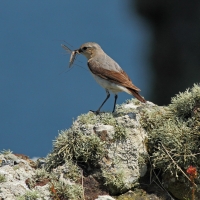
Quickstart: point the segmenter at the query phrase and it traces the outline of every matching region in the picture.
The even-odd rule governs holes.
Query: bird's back
[[[123,71],[121,67],[119,66],[117,62],[116,62],[109,56],[104,52],[99,54],[98,54],[93,57],[92,59],[94,62],[94,59],[97,64],[96,66],[98,66],[107,70],[119,72],[122,72]]]

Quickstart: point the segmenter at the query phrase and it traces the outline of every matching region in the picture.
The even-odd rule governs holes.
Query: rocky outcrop
[[[32,190],[27,183],[28,183],[28,180],[33,178],[36,174],[36,164],[26,156],[20,155],[15,155],[10,151],[3,151],[0,155],[0,199],[10,200],[21,199],[21,200],[30,198],[31,199],[43,199],[47,200],[50,199],[50,193],[47,188],[47,185],[41,186],[42,187],[37,187],[37,186]]]
[[[106,191],[111,194],[114,195],[120,194],[134,188],[138,183],[139,178],[143,177],[147,171],[147,163],[145,159],[148,155],[145,143],[147,136],[146,132],[141,126],[139,121],[140,117],[139,113],[142,108],[154,106],[152,103],[142,104],[135,100],[131,100],[125,104],[118,106],[117,111],[114,115],[110,113],[101,113],[100,115],[96,115],[92,112],[79,116],[70,129],[61,132],[54,143],[54,148],[51,154],[48,154],[46,166],[47,170],[50,170],[65,162],[67,160],[76,160],[78,167],[82,166],[85,174],[90,175],[101,182],[102,185],[106,185]]]
[[[199,187],[199,179],[198,174],[200,170],[199,154],[200,116],[200,85],[194,85],[194,87],[180,94],[173,98],[169,106],[161,107],[148,102],[144,104],[132,99],[117,107],[115,114],[107,113],[103,113],[96,115],[91,112],[79,116],[68,130],[61,131],[56,139],[53,143],[53,151],[45,158],[39,159],[35,163],[23,155],[13,154],[9,151],[3,151],[0,155],[0,194],[1,200],[6,199],[16,199],[20,200],[31,199],[48,199],[59,200],[72,199],[77,200],[88,199],[120,199],[127,198],[138,199],[171,199],[176,198],[181,200],[193,197],[200,198]]]

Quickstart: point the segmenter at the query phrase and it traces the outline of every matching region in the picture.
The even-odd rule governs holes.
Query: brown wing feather
[[[96,75],[102,78],[103,79],[108,80],[114,83],[119,84],[129,89],[131,89],[139,92],[141,90],[135,86],[132,82],[128,76],[123,70],[120,72],[108,70],[99,66],[99,63],[98,63],[94,61],[90,60],[89,62],[88,60],[88,66],[91,72]]]

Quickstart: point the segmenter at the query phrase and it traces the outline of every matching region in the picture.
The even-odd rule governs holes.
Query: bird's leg
[[[116,103],[118,96],[116,93],[115,96],[114,105],[112,113],[116,112],[115,111]]]
[[[108,99],[110,96],[110,94],[108,90],[106,90],[107,96],[106,98],[98,109],[97,111],[91,111],[98,115],[100,112],[100,110],[105,103]]]

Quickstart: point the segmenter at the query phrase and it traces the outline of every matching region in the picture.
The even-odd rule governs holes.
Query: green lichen
[[[61,131],[59,135],[55,141],[54,142],[54,148],[52,152],[47,156],[47,160],[46,167],[48,170],[64,163],[68,160],[72,160],[76,162],[89,162],[94,164],[105,155],[105,153],[104,142],[99,139],[95,134],[89,135],[85,135],[84,132],[79,130],[79,129],[72,128],[65,131]]]
[[[126,104],[134,103],[132,104],[136,105],[141,105],[142,104],[139,100],[135,98],[130,98],[132,99],[128,99],[126,100]]]
[[[176,97],[172,98],[172,101],[170,105],[165,107],[154,106],[150,109],[144,109],[141,115],[141,125],[147,130],[149,139],[148,137],[147,145],[150,157],[152,163],[154,168],[160,168],[164,172],[169,172],[176,177],[180,176],[181,168],[184,172],[189,165],[193,165],[200,170],[200,156],[199,152],[200,140],[200,103],[200,85],[194,85],[194,87],[190,89],[186,90],[186,92],[176,95]]]
[[[17,170],[21,167],[18,165],[17,165],[13,166],[14,171],[15,170]]]
[[[110,192],[112,195],[113,193],[114,192],[119,191],[119,193],[125,190],[127,190],[125,183],[124,172],[122,169],[117,171],[113,171],[108,169],[102,169],[102,175],[104,178],[105,185],[109,186]]]
[[[52,181],[53,180],[57,180],[61,173],[63,174],[63,178],[64,178],[71,181],[75,182],[80,179],[82,175],[82,171],[78,166],[74,164],[72,160],[66,160],[65,164],[61,166],[63,167],[61,169],[57,168],[57,170],[53,172],[50,173]]]
[[[50,174],[43,168],[39,169],[36,169],[35,172],[35,176],[34,174],[33,178],[35,181],[40,181],[46,179],[48,179],[50,176]]]
[[[81,185],[77,184],[66,184],[62,182],[52,182],[53,185],[55,190],[55,191],[56,192],[51,195],[56,198],[58,197],[60,199],[66,199],[77,200],[81,200],[85,199],[83,197],[83,190]]]
[[[40,194],[36,191],[27,191],[24,195],[17,197],[17,200],[38,200],[36,199],[40,198]]]
[[[115,111],[114,116],[123,116],[129,113],[138,113],[138,112],[137,108],[141,106],[143,106],[141,102],[134,98],[126,100],[126,102],[120,105],[116,105],[116,113]],[[129,106],[125,108],[125,107],[127,104],[131,104],[134,106],[129,107]]]
[[[101,123],[99,124],[109,125],[113,126],[115,131],[114,140],[120,140],[125,138],[126,136],[126,131],[125,127],[121,125],[113,115],[112,113],[102,113],[99,115],[95,115],[94,113],[90,112],[89,113],[82,115],[78,117],[78,122],[81,124],[88,124],[86,125],[92,124]]]
[[[114,141],[124,139],[126,138],[126,134],[127,134],[125,127],[120,124],[116,119],[117,118],[114,118],[112,114],[108,113],[106,113],[102,116],[101,121],[101,123],[105,125],[110,125],[114,127],[115,132],[114,137]]]
[[[139,189],[134,189],[134,191],[129,190],[128,192],[119,196],[116,196],[115,199],[118,200],[165,200],[166,198],[159,197],[156,195],[149,194],[144,191],[145,190]]]
[[[197,105],[199,105],[200,101],[200,86],[195,84],[193,88],[189,89],[187,89],[184,93],[180,93],[173,98],[172,97],[172,102],[169,106],[169,109],[178,117],[183,119],[187,119],[191,117],[192,111],[195,107]]]
[[[85,124],[95,124],[97,121],[98,116],[96,115],[92,112],[88,112],[87,114],[83,114],[79,116],[77,120],[80,122],[78,123]]]
[[[106,153],[105,145],[105,141],[101,141],[101,140],[98,136],[94,134],[90,134],[92,132],[88,129],[88,125],[93,125],[97,123],[113,126],[115,131],[114,137],[114,141],[117,140],[121,140],[126,138],[126,130],[124,126],[118,122],[116,118],[110,113],[101,113],[100,115],[96,115],[91,112],[87,113],[87,114],[79,116],[77,120],[78,125],[77,124],[73,124],[72,128],[64,131],[61,131],[56,139],[53,144],[54,147],[52,152],[47,156],[47,162],[46,169],[49,170],[56,167],[56,166],[61,165],[67,161],[72,160],[76,162],[84,162],[84,163],[88,162],[95,165]],[[87,135],[87,130],[89,133]]]
[[[10,150],[11,149],[5,150],[5,149],[1,151],[0,154],[6,155],[14,153]]]
[[[77,166],[83,167],[87,171],[92,174],[92,167],[99,172],[98,179],[105,180],[105,184],[109,185],[109,188],[113,189],[113,191],[120,190],[120,192],[126,189],[124,175],[122,169],[115,173],[105,169],[102,176],[100,168],[98,171],[100,160],[108,154],[106,147],[112,142],[124,140],[127,136],[127,131],[123,119],[117,117],[111,113],[100,113],[98,116],[91,112],[89,113],[79,116],[70,129],[64,131],[60,131],[58,136],[53,143],[53,148],[52,152],[48,155],[46,159],[45,168],[50,174],[51,178],[51,182],[54,181],[56,189],[56,191],[59,190],[59,195],[63,198],[62,194],[67,193],[64,183],[59,183],[58,178],[59,171],[59,166],[61,166],[65,169],[62,173],[64,179],[72,181],[74,183],[81,180],[82,173],[81,169]],[[102,140],[98,135],[91,131],[96,125],[108,125],[113,126],[115,132],[112,141]],[[69,195],[64,195],[65,197]]]

